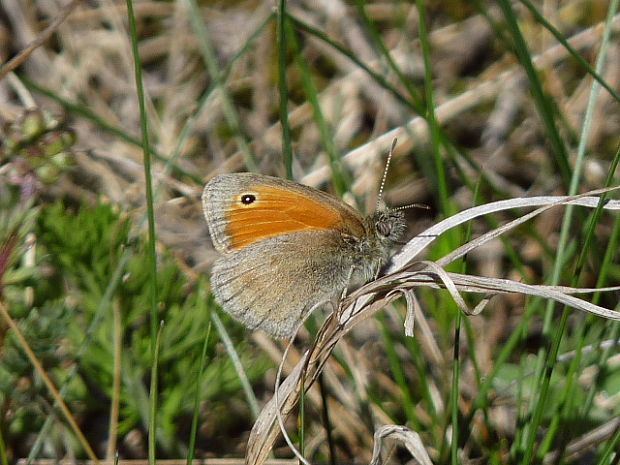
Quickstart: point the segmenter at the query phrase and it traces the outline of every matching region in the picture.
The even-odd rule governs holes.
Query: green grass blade
[[[435,163],[435,174],[437,182],[437,192],[443,215],[448,216],[454,213],[454,208],[451,206],[450,197],[444,164],[440,152],[440,131],[435,114],[435,105],[431,59],[430,44],[426,23],[427,21],[424,3],[420,0],[416,0],[416,5],[419,15],[419,30],[421,49],[424,62],[424,69],[425,73],[424,80],[425,99],[426,105],[425,117],[429,125],[433,158]]]
[[[3,465],[9,465],[7,451],[3,433],[1,428],[0,431],[0,464]]]
[[[148,228],[148,237],[147,250],[148,264],[151,276],[151,292],[150,297],[151,319],[151,348],[154,353],[158,322],[157,305],[158,297],[157,274],[156,236],[155,229],[154,204],[151,170],[151,155],[148,126],[142,77],[142,69],[139,55],[136,25],[132,0],[127,0],[129,29],[132,47],[137,96],[139,106],[142,138],[142,146],[144,153],[143,162],[144,166]]]
[[[618,465],[620,462],[620,455],[618,452],[618,448],[620,444],[620,428],[617,428],[615,432],[613,437],[609,441],[604,449],[598,462],[599,465]]]
[[[415,414],[414,403],[411,392],[403,367],[402,360],[399,358],[397,350],[397,342],[392,332],[390,331],[383,313],[379,313],[375,317],[381,325],[381,332],[388,362],[391,372],[392,377],[399,388],[400,395],[402,396],[402,407],[408,423],[414,430],[419,430],[421,424]]]
[[[536,400],[533,405],[534,409],[531,423],[528,425],[523,464],[528,463],[532,456],[535,442],[543,411],[547,402],[547,396],[549,385],[563,336],[569,311],[566,307],[563,311],[560,325],[553,335],[550,354],[544,354],[544,350],[540,352],[541,360],[545,360],[544,367],[540,364],[537,373],[536,379],[541,379]],[[586,143],[591,126],[592,117],[600,88],[598,82],[594,80],[592,87],[583,126],[574,169],[570,180],[569,195],[576,193],[578,188],[586,150]],[[565,256],[567,256],[566,247],[573,230],[572,221],[574,208],[568,205],[564,215],[558,243],[556,259],[551,279],[551,284],[557,284],[560,280]],[[539,459],[545,455],[551,445],[559,423],[561,413],[557,412],[552,422],[551,427],[537,454]],[[597,217],[595,213],[586,238],[586,244],[578,261],[578,272],[585,259],[585,254],[589,249],[593,230]],[[600,72],[606,59],[606,47],[609,37],[608,32],[604,37],[597,65],[597,72]],[[547,302],[543,332],[549,334],[554,303]],[[562,402],[571,403],[572,382],[568,382],[562,393]],[[613,6],[609,9],[608,26],[615,10]],[[575,272],[572,285],[576,285],[580,275]],[[573,363],[578,363],[581,357],[576,357]],[[576,366],[571,364],[571,369],[576,370]]]
[[[68,101],[53,91],[31,80],[25,76],[21,76],[20,78],[28,89],[44,96],[54,101],[69,112],[73,114],[78,115],[90,121],[102,130],[119,138],[137,147],[143,148],[142,141],[138,138],[131,135],[122,129],[111,124],[85,106]],[[191,180],[198,184],[202,182],[201,178],[185,170],[178,166],[173,165],[173,173]],[[167,158],[155,150],[151,148],[151,155],[158,160],[164,162],[168,162]]]
[[[507,24],[508,30],[514,44],[514,51],[521,65],[526,73],[533,97],[546,130],[546,132],[555,160],[556,164],[565,183],[568,185],[571,175],[571,171],[568,161],[568,152],[560,134],[556,126],[555,119],[556,112],[552,103],[544,91],[541,81],[535,68],[525,40],[518,25],[517,17],[510,1],[506,0],[499,0],[499,4]]]
[[[148,459],[149,465],[156,465],[157,425],[158,391],[158,374],[159,358],[161,343],[161,338],[165,322],[161,321],[156,337],[154,346],[153,361],[151,369],[151,380],[149,394],[149,409],[148,432]]]
[[[321,405],[321,412],[323,424],[325,428],[325,432],[328,446],[329,458],[329,465],[337,465],[336,450],[336,446],[334,441],[333,428],[332,423],[330,419],[328,398],[329,400],[329,394],[326,386],[324,373],[321,373],[318,379],[318,382],[322,400]]]
[[[612,272],[611,267],[613,258],[616,256],[620,239],[620,217],[616,217],[607,245],[604,255],[599,267],[599,272],[596,284],[597,288],[603,287],[607,284],[609,276]],[[585,401],[580,408],[580,414],[584,416],[588,415],[593,405],[595,396],[598,392],[599,382],[605,371],[601,368],[606,366],[607,361],[611,354],[611,347],[601,351],[598,359],[595,363],[599,368],[595,381],[591,385]],[[616,182],[614,179],[614,174],[620,162],[620,145],[619,145],[612,163],[608,172],[606,183],[607,186],[611,185]],[[616,324],[606,324],[607,336],[600,340],[617,340],[620,329],[620,325]],[[603,294],[599,292],[593,295],[592,302],[598,304]],[[594,318],[588,318],[588,325],[594,324]]]
[[[379,73],[375,72],[358,58],[350,51],[343,46],[332,40],[329,36],[318,29],[308,24],[292,15],[288,15],[295,25],[295,26],[301,30],[306,32],[329,45],[353,62],[354,64],[366,73],[382,87],[388,91],[402,104],[410,108],[418,114],[424,115],[424,106],[411,101],[406,98]]]
[[[450,440],[450,458],[452,465],[457,465],[460,463],[458,454],[459,446],[459,404],[460,382],[461,365],[460,354],[460,336],[462,321],[462,316],[461,312],[457,312],[455,320],[453,356],[452,383],[450,405],[451,428],[452,430]]]
[[[287,30],[286,32],[292,49],[295,63],[300,72],[304,92],[313,111],[313,116],[320,133],[321,142],[327,154],[332,174],[332,181],[337,195],[341,197],[348,189],[350,181],[342,164],[334,142],[332,131],[324,117],[319,101],[317,89],[312,80],[311,71],[302,56],[298,39],[295,32],[291,26],[290,21],[287,21],[285,26]]]
[[[587,61],[577,52],[557,29],[549,22],[543,16],[529,0],[520,0],[522,4],[526,6],[530,12],[534,15],[535,19],[547,29],[555,38],[558,42],[562,44],[578,63],[581,66],[603,87],[613,96],[616,101],[620,102],[620,95],[610,86],[607,83],[600,74],[600,71],[593,69]],[[609,11],[613,11],[612,7]]]
[[[287,31],[287,26],[286,26],[288,15],[286,11],[286,0],[278,0],[277,19],[277,29],[278,73],[279,109],[280,121],[282,129],[282,138],[283,158],[287,179],[293,179],[292,164],[293,158],[293,154],[291,138],[291,130],[288,117],[288,88],[286,78],[286,73]]]
[[[420,108],[424,108],[424,103],[420,95],[411,83],[411,79],[407,78],[398,65],[397,65],[392,56],[374,23],[368,15],[366,11],[364,0],[355,0],[356,8],[365,27],[382,56],[387,60],[387,62],[398,78],[400,82],[405,88],[412,102],[414,102]],[[424,40],[428,41],[428,37],[422,39],[421,35],[420,40]],[[420,18],[420,22],[422,22],[422,18]]]
[[[174,150],[164,166],[164,172],[166,172],[172,167],[174,168],[176,162],[181,155],[181,150],[209,100],[218,88],[220,82],[225,82],[229,76],[232,66],[241,58],[247,54],[251,44],[262,34],[270,22],[274,20],[274,15],[270,13],[258,26],[234,55],[219,72],[219,78],[213,81],[197,101],[196,107],[187,118],[180,131]],[[192,180],[198,184],[202,184],[202,179],[195,179],[195,176]]]
[[[211,319],[226,350],[233,364],[238,377],[242,385],[243,390],[254,418],[258,417],[260,411],[256,397],[253,392],[252,387],[241,362],[240,358],[230,337],[218,314],[215,312],[211,312]]]
[[[241,121],[224,81],[220,72],[220,66],[217,59],[216,54],[210,39],[200,10],[195,0],[187,0],[189,19],[193,29],[199,41],[199,47],[202,57],[210,76],[214,81],[220,94],[223,113],[229,125],[233,131],[235,141],[243,156],[246,166],[249,171],[257,171],[258,167],[255,156],[247,139],[242,128]]]
[[[195,452],[200,407],[201,389],[201,381],[203,377],[204,370],[206,363],[206,355],[209,344],[211,329],[211,323],[210,321],[206,332],[200,359],[200,364],[199,369],[196,374],[196,388],[193,411],[190,435],[186,465],[192,465]]]

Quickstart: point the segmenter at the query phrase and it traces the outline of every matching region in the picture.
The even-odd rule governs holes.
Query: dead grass
[[[220,75],[209,74],[185,2],[140,1],[135,6],[152,144],[158,157],[152,170],[157,191],[155,209],[159,245],[173,252],[190,276],[207,272],[214,257],[198,199],[204,182],[217,173],[245,170],[248,155],[253,156],[261,173],[283,175],[281,127],[278,118],[277,59],[275,20],[258,30],[274,11],[273,2],[204,2],[200,8]],[[77,133],[76,168],[49,190],[49,197],[92,200],[101,196],[134,216],[137,233],[144,225],[145,194],[141,147],[127,138],[139,139],[140,125],[124,1],[75,2],[63,23],[53,23],[66,11],[63,2],[43,0],[3,0],[0,10],[0,58],[5,61],[34,45],[20,66],[0,80],[0,120],[13,121],[26,110],[37,106],[61,115]],[[482,201],[537,195],[564,195],[567,190],[521,67],[489,23],[467,3],[429,4],[429,27],[436,119],[457,148],[446,157],[446,175],[452,208],[457,212]],[[422,202],[433,207],[433,213],[415,209],[410,216],[410,234],[422,231],[443,214],[434,171],[430,137],[426,121],[348,57],[315,36],[300,34],[304,60],[311,69],[323,114],[351,178],[350,190],[368,211],[373,208],[384,156],[394,137],[399,138],[386,195],[391,206]],[[330,360],[324,379],[340,457],[366,463],[372,458],[372,435],[377,425],[392,424],[403,394],[382,347],[384,340],[376,320],[367,320],[339,345],[338,361]],[[520,3],[516,5],[521,26],[545,91],[559,110],[558,128],[569,150],[569,163],[573,163],[593,80]],[[556,208],[540,215],[508,241],[521,260],[516,268],[506,248],[492,242],[468,255],[467,270],[478,275],[543,283],[549,273],[563,212]],[[385,79],[400,95],[407,95],[406,88],[386,62],[354,6],[336,1],[289,1],[288,13],[320,30]],[[411,403],[427,444],[441,444],[445,429],[435,419],[447,417],[452,344],[437,333],[452,325],[421,319],[416,330],[420,352],[429,366],[424,387],[414,386],[415,394],[432,400],[436,412],[427,412],[428,402]],[[523,298],[513,296],[495,297],[486,317],[471,319],[471,338],[476,339],[476,366],[465,360],[459,409],[465,418],[474,408],[478,373],[491,373],[498,348],[511,336],[523,314]],[[288,110],[295,154],[293,169],[296,179],[315,186],[324,186],[331,173],[312,109],[302,90],[300,72],[291,62],[286,70],[290,95]],[[366,11],[411,87],[423,89],[424,67],[418,40],[418,14],[414,4],[378,2],[367,5]],[[601,188],[618,144],[620,105],[605,89],[598,96],[586,147],[587,154],[579,192]],[[544,15],[591,64],[596,61],[608,2],[577,0],[555,8],[544,2]],[[515,432],[515,396],[498,392],[495,400],[511,399],[489,410],[489,418],[470,417],[476,449],[491,426],[506,455]],[[319,412],[323,401],[317,391],[310,391],[307,456],[326,447]],[[620,89],[620,16],[616,16],[603,79],[612,89]],[[410,363],[409,342],[395,343],[408,383],[422,382]],[[279,362],[284,346],[255,333],[252,341]],[[399,314],[389,311],[381,324],[385,331],[403,332]],[[590,286],[597,281],[596,267],[589,263],[583,281]],[[602,248],[613,226],[610,219],[599,226]],[[491,3],[484,12],[501,23],[500,9]],[[483,234],[490,226],[481,222],[472,226],[472,235]],[[54,94],[55,100],[42,96],[26,79]],[[529,339],[539,338],[540,318],[530,327]],[[298,363],[304,350],[291,348],[290,363]],[[431,448],[431,458],[447,460],[448,452]],[[104,121],[105,125],[66,103],[79,106]],[[48,25],[53,31],[45,41],[36,42]],[[386,405],[369,397],[386,392]],[[463,337],[461,352],[467,355],[469,338]],[[231,449],[247,441],[247,430]],[[242,153],[240,140],[248,143],[248,153]],[[264,384],[273,386],[273,372]],[[474,189],[483,178],[481,192]]]

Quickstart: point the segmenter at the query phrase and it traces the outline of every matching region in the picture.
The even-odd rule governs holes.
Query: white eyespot
[[[250,205],[256,201],[256,194],[247,193],[246,194],[242,194],[240,197],[240,202],[244,205]]]

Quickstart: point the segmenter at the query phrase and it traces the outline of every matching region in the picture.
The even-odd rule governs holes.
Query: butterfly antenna
[[[432,209],[431,208],[430,206],[425,204],[413,203],[414,204],[410,204],[398,207],[391,209],[394,211],[404,210],[412,208],[418,208],[428,210]]]
[[[383,201],[383,193],[388,171],[391,161],[393,154],[393,152],[397,142],[397,138],[394,138],[391,145],[386,162],[386,165],[384,171],[377,198],[377,204],[376,209],[380,211]]]

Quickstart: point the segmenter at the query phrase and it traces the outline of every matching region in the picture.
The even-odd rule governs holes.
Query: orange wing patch
[[[227,227],[227,232],[231,240],[231,248],[237,250],[264,239],[293,232],[312,230],[341,229],[343,222],[343,217],[335,206],[301,193],[271,186],[260,185],[251,187],[235,197],[231,205],[226,211]],[[256,197],[247,204],[247,200],[252,196]]]

